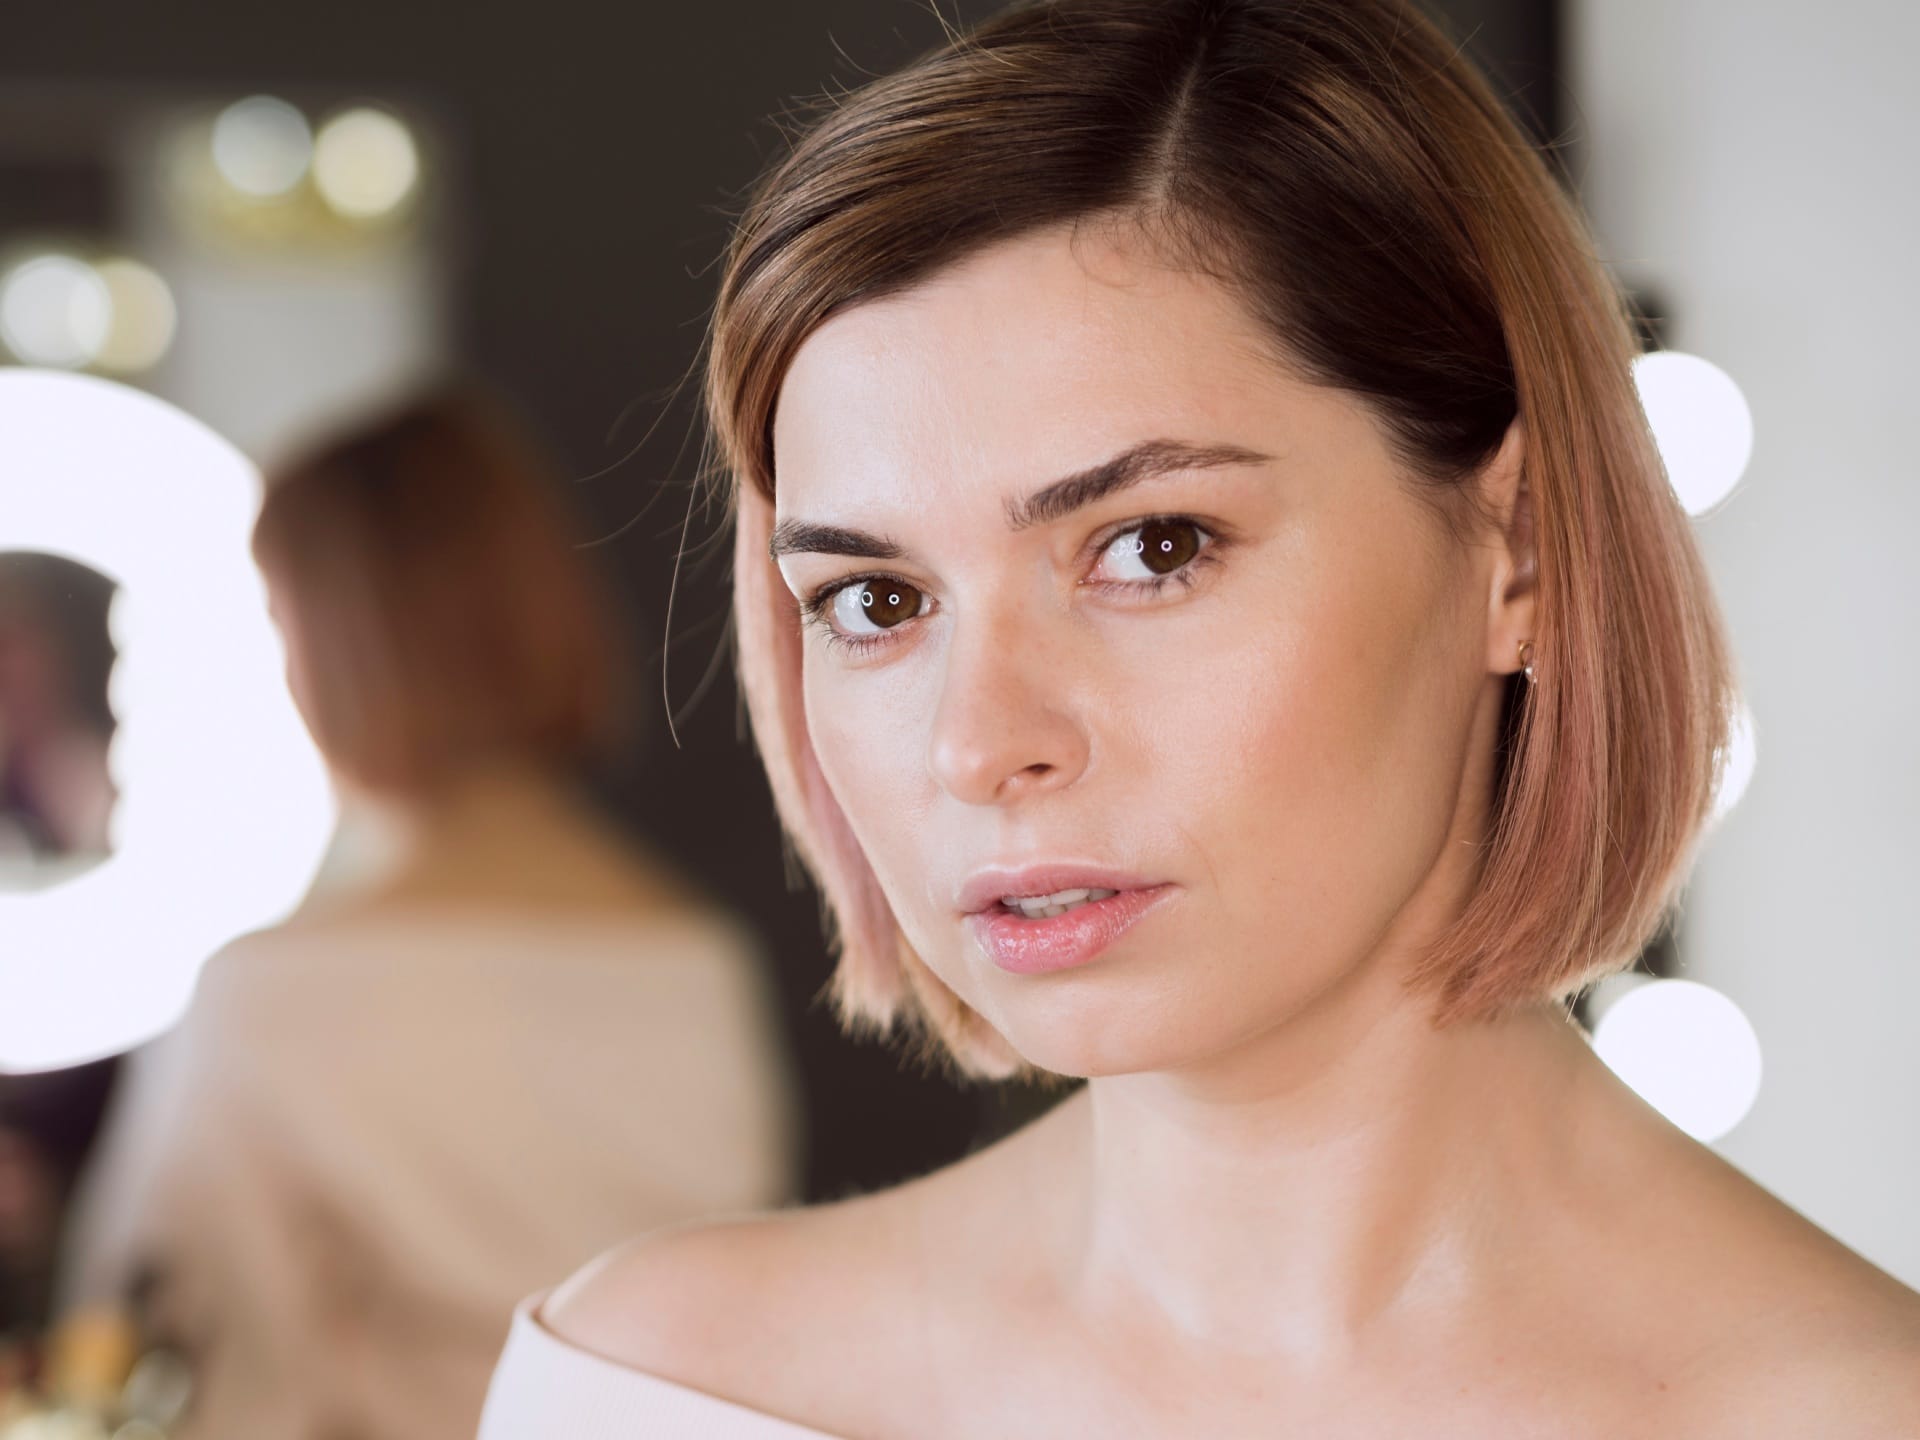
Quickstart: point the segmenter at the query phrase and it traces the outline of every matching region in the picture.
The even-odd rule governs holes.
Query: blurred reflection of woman
[[[46,553],[0,553],[0,889],[34,887],[99,862],[110,850],[110,825],[115,796],[107,758],[115,720],[107,701],[107,680],[114,658],[106,620],[115,584],[82,564]]]
[[[1562,1001],[1633,958],[1670,913],[1708,816],[1734,696],[1729,652],[1703,567],[1634,395],[1628,313],[1577,212],[1482,78],[1411,0],[1040,0],[832,103],[748,205],[720,280],[707,395],[734,502],[738,664],[782,817],[842,923],[837,992],[850,1022],[905,1020],[981,1077],[1035,1070],[1088,1083],[1012,1136],[901,1187],[783,1213],[677,1228],[623,1247],[520,1315],[491,1395],[483,1437],[1151,1437],[1884,1436],[1920,1434],[1920,1297],[1793,1212],[1640,1100],[1596,1057]]]
[[[198,1387],[186,1435],[221,1440],[333,1435],[399,1440],[470,1440],[516,1298],[630,1232],[711,1213],[783,1204],[794,1196],[795,1129],[783,1044],[752,937],[659,855],[639,850],[574,792],[574,771],[613,738],[620,710],[611,624],[530,445],[483,396],[447,391],[300,461],[270,484],[254,546],[287,647],[290,685],[343,795],[343,840],[375,833],[370,873],[317,894],[286,925],[243,938],[209,962],[186,1021],[138,1058],[78,1219],[66,1289],[70,1303],[140,1294],[149,1325],[190,1352]]]
[[[0,891],[48,886],[97,865],[110,851],[115,793],[108,750],[115,722],[107,694],[115,657],[108,624],[115,582],[70,558],[37,552],[0,552]],[[0,1077],[0,1353],[13,1333],[33,1335],[47,1323],[60,1217],[78,1166],[92,1143],[120,1063],[112,1057],[53,1071]]]

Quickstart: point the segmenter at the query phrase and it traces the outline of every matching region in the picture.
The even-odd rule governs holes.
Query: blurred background
[[[789,885],[764,779],[745,739],[726,652],[727,550],[690,491],[699,445],[691,367],[731,213],[781,140],[770,115],[890,67],[995,7],[970,0],[739,0],[696,6],[461,7],[438,0],[267,8],[225,0],[181,8],[80,1],[11,8],[0,25],[0,365],[105,377],[170,402],[256,465],[272,466],[452,368],[481,375],[528,418],[623,629],[636,695],[621,743],[586,774],[593,810],[638,847],[663,856],[751,936],[789,1066],[793,1198],[823,1199],[920,1173],[1004,1133],[1048,1102],[1019,1089],[962,1089],[840,1035],[818,994],[828,975],[815,896]],[[1602,254],[1634,296],[1647,349],[1642,394],[1728,610],[1749,706],[1727,794],[1679,923],[1628,977],[1581,1003],[1615,1067],[1763,1184],[1910,1285],[1920,1285],[1920,941],[1907,880],[1920,856],[1920,768],[1907,739],[1920,715],[1920,572],[1906,552],[1920,520],[1899,349],[1920,319],[1920,282],[1908,262],[1920,195],[1903,177],[1920,105],[1902,70],[1920,42],[1920,11],[1893,0],[1836,0],[1815,15],[1784,0],[1455,0],[1429,4],[1480,62],[1590,211]],[[0,899],[0,973],[16,1003],[0,1064],[0,1325],[37,1336],[55,1308],[51,1266],[74,1187],[127,1067],[118,1054],[175,1020],[180,987],[57,1044],[32,1008],[63,964],[30,911],[112,855],[116,778],[115,604],[125,581],[7,527],[31,482],[14,431],[0,424]],[[377,834],[341,832],[320,860],[320,892],[378,866]],[[118,970],[94,968],[86,1002],[109,1010]],[[263,890],[257,926],[281,917],[298,894]],[[112,513],[119,492],[102,479],[95,508]]]

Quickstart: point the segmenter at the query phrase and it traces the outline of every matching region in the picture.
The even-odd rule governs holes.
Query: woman
[[[84,564],[43,553],[0,552],[0,889],[36,888],[98,864],[110,851],[115,792],[107,757],[115,720],[107,698],[107,680],[115,659],[106,618],[118,586]]]
[[[84,564],[45,552],[0,552],[0,891],[39,889],[95,867],[110,853],[116,792],[108,762],[115,718],[106,693],[115,658],[107,620],[118,586]],[[10,1337],[36,1335],[47,1323],[61,1209],[97,1127],[119,1063],[109,1058],[54,1071],[0,1076],[0,1371]]]
[[[345,802],[336,878],[284,925],[242,938],[209,963],[184,1023],[138,1059],[71,1247],[70,1298],[137,1304],[151,1330],[191,1356],[196,1394],[182,1437],[349,1436],[370,1440],[470,1440],[515,1300],[639,1228],[789,1202],[797,1192],[790,1076],[756,940],[663,857],[637,848],[579,793],[578,772],[621,734],[618,634],[552,489],[551,469],[490,395],[456,390],[425,396],[286,467],[270,485],[253,541],[287,650],[290,685]]]
[[[1567,997],[1631,961],[1670,913],[1708,815],[1734,695],[1728,649],[1700,561],[1635,399],[1626,309],[1570,203],[1455,47],[1401,0],[1057,0],[1018,8],[834,105],[759,190],[732,245],[711,332],[709,407],[735,500],[739,668],[780,813],[838,917],[838,1001],[850,1025],[905,1025],[982,1078],[1035,1070],[1088,1083],[1012,1137],[907,1185],[833,1204],[646,1235],[520,1311],[482,1434],[914,1437],[1885,1435],[1920,1434],[1920,1300],[1667,1123],[1605,1069],[1567,1015]]]

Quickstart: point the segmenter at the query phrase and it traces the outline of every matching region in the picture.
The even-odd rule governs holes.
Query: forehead
[[[1312,399],[1274,362],[1266,335],[1238,298],[1220,282],[1173,266],[1120,235],[1058,229],[1027,236],[986,249],[904,292],[858,305],[828,320],[802,344],[782,384],[774,425],[777,510],[818,517],[854,504],[912,494],[917,504],[939,499],[942,486],[974,492],[1021,488],[1101,459],[1119,444],[1163,434],[1212,440],[1275,411],[1276,401],[1292,395],[1289,449]]]

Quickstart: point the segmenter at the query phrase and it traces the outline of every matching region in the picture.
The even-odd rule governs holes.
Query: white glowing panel
[[[48,889],[0,895],[0,1071],[42,1070],[115,1053],[158,1034],[182,1013],[203,960],[232,937],[281,919],[304,896],[336,818],[329,780],[287,692],[282,651],[247,547],[260,481],[250,462],[207,427],[144,392],[96,377],[0,368],[0,550],[40,550],[87,564],[121,585],[109,618],[118,657],[109,691],[118,724],[108,760],[119,797],[112,821],[112,856],[99,865]]]
[[[1607,1065],[1669,1120],[1696,1139],[1711,1142],[1726,1134],[1747,1114],[1758,1095],[1761,1079],[1761,1056],[1758,1038],[1740,1008],[1727,996],[1699,982],[1675,979],[1650,980],[1625,993],[1601,1015],[1593,1034],[1593,1047]]]
[[[1676,351],[1660,350],[1637,355],[1633,363],[1633,379],[1673,489],[1690,516],[1702,516],[1727,497],[1740,481],[1750,459],[1755,439],[1751,412],[1737,383],[1722,369],[1702,357]]]

